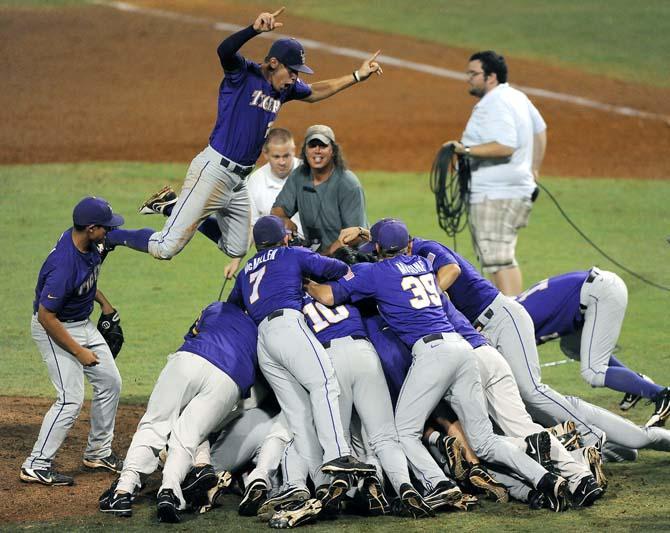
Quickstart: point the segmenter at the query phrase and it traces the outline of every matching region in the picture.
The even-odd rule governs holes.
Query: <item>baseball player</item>
[[[352,456],[343,431],[338,404],[339,386],[329,357],[307,325],[302,312],[303,278],[336,279],[349,272],[348,266],[340,261],[323,257],[304,248],[287,247],[288,237],[282,219],[271,215],[259,218],[253,229],[253,235],[258,253],[246,262],[227,301],[243,307],[259,327],[258,350],[260,368],[273,390],[290,426],[298,452],[308,464],[313,481],[324,478],[322,474],[375,473],[374,467],[360,462]],[[332,489],[339,497],[343,496],[341,487],[331,484]]]
[[[197,449],[210,433],[215,430],[237,405],[240,398],[249,396],[249,390],[255,379],[257,329],[253,321],[235,306],[221,302],[215,302],[204,309],[199,317],[184,336],[185,341],[178,351],[168,357],[168,361],[160,375],[150,397],[145,415],[141,419],[128,451],[121,475],[99,499],[99,510],[119,516],[131,516],[133,497],[141,485],[141,476],[153,473],[158,465],[158,452],[167,444],[169,448],[157,501],[158,519],[163,522],[180,522],[180,510],[186,508],[181,485],[194,462]]]
[[[308,284],[308,292],[318,301],[326,305],[337,305],[349,299],[353,301],[371,297],[376,299],[380,314],[406,345],[412,346],[413,361],[400,393],[396,407],[396,426],[401,444],[416,476],[428,491],[426,500],[429,504],[460,497],[460,490],[445,475],[421,443],[424,423],[441,398],[445,396],[463,424],[469,441],[477,455],[485,460],[504,464],[525,477],[549,499],[555,511],[565,510],[567,484],[564,479],[550,472],[523,452],[509,438],[496,436],[486,413],[481,382],[470,345],[455,332],[444,311],[432,266],[426,258],[408,255],[410,237],[406,226],[397,220],[380,226],[376,248],[381,260],[377,263],[353,265],[352,272],[333,284]]]
[[[123,224],[123,217],[114,213],[107,200],[97,197],[85,197],[73,209],[73,227],[64,231],[41,267],[35,290],[31,331],[57,393],[57,399],[45,415],[38,438],[31,453],[21,466],[20,479],[25,482],[33,482],[48,485],[73,485],[73,478],[53,470],[52,461],[79,414],[84,400],[84,375],[93,386],[90,419],[91,426],[83,462],[89,468],[120,471],[122,463],[112,451],[115,420],[122,381],[110,349],[94,323],[89,319],[95,301],[99,303],[103,314],[114,313],[114,309],[101,291],[96,288],[103,258],[100,250],[106,234],[113,228]]]
[[[594,267],[587,271],[572,272],[549,278],[537,283],[516,298],[532,318],[535,329],[535,338],[538,345],[555,338],[561,337],[561,348],[569,358],[580,360],[581,374],[585,381],[594,387],[605,387],[628,394],[638,399],[642,397],[655,402],[655,410],[646,426],[663,426],[670,413],[670,389],[653,383],[626,367],[613,354],[621,329],[627,305],[627,288],[622,279],[614,273]]]
[[[377,51],[352,74],[307,85],[298,77],[300,73],[309,74],[314,73],[305,63],[304,47],[296,39],[282,38],[273,43],[264,61],[259,64],[246,59],[237,52],[245,43],[262,32],[269,32],[284,25],[276,20],[285,8],[272,13],[261,13],[250,26],[224,39],[217,51],[225,75],[219,90],[217,121],[210,136],[208,146],[192,161],[178,200],[165,189],[146,200],[139,212],[170,213],[162,231],[141,230],[112,233],[107,237],[110,245],[124,245],[148,253],[159,259],[169,259],[181,251],[195,234],[199,225],[211,214],[215,214],[221,235],[218,247],[232,259],[223,272],[229,279],[234,274],[247,250],[249,238],[250,216],[249,198],[245,182],[260,154],[264,140],[282,105],[292,100],[314,103],[327,98],[361,81],[368,79],[374,73],[381,75],[383,71],[376,61]]]

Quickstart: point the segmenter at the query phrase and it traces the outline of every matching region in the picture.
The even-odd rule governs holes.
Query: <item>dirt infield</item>
[[[229,7],[213,1],[146,0],[137,4],[208,18],[209,24],[190,23],[93,5],[60,9],[0,8],[4,44],[0,64],[2,120],[0,124],[0,164],[109,160],[188,161],[205,145],[215,118],[216,96],[221,73],[215,48],[224,34],[211,28],[214,20],[245,24],[253,20],[257,8]],[[463,83],[399,68],[385,67],[385,75],[315,106],[293,103],[283,110],[277,124],[294,130],[300,140],[306,125],[324,123],[332,125],[353,169],[427,171],[441,142],[460,135],[474,102]],[[549,145],[544,172],[549,175],[669,178],[670,174],[670,125],[663,121],[628,117],[535,97],[549,125]],[[557,91],[670,116],[670,90],[640,86],[537,63],[511,59],[511,82]],[[464,70],[469,50],[459,50],[407,38],[324,25],[286,15],[286,33],[373,52],[378,47],[391,56],[457,70]],[[317,80],[352,72],[358,61],[308,50],[308,63],[315,67]],[[244,46],[245,55],[258,60],[266,53],[269,41],[257,39]]]

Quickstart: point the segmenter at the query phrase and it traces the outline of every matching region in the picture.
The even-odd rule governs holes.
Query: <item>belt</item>
[[[284,312],[284,310],[282,309],[280,309],[273,312],[268,315],[267,320],[270,321],[278,317],[283,316]]]
[[[488,308],[484,313],[485,318],[488,319],[487,322],[494,316],[494,312],[492,308]],[[478,319],[476,319],[473,325],[475,329],[479,328],[483,328],[485,325]]]
[[[589,275],[586,280],[585,283],[592,283],[599,275],[600,277],[600,271],[596,270],[598,269],[592,268],[589,274]]]
[[[437,334],[432,334],[425,336],[421,339],[424,343],[429,343],[437,340],[441,340],[445,338],[444,337],[442,333],[435,333]]]
[[[367,340],[369,339],[365,336],[361,335],[353,335],[349,336],[343,337],[337,339],[333,339],[331,340],[345,339],[349,338],[353,340]],[[327,349],[331,347],[331,341],[326,341],[322,343],[322,344],[325,349]]]
[[[244,178],[250,174],[254,168],[254,165],[248,166],[244,166],[237,163],[229,159],[222,155],[221,162],[221,166],[236,174],[242,178]]]

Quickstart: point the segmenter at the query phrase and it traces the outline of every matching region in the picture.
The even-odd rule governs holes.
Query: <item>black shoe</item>
[[[438,439],[437,448],[447,459],[447,466],[451,475],[455,480],[460,481],[467,479],[468,463],[465,459],[463,453],[462,445],[456,437],[444,436],[440,435]]]
[[[192,467],[181,484],[182,495],[187,504],[195,507],[203,504],[207,497],[207,492],[217,485],[218,479],[214,468],[210,465]]]
[[[549,509],[555,512],[561,512],[567,510],[569,506],[568,497],[568,485],[565,479],[550,472],[543,476],[538,484],[537,489],[543,493],[545,498],[545,506]]]
[[[364,479],[362,488],[360,492],[362,498],[365,502],[365,507],[364,514],[367,516],[379,516],[387,514],[390,512],[390,507],[383,490],[382,484],[376,476],[369,476]]]
[[[462,496],[462,492],[458,486],[451,480],[448,479],[441,481],[427,494],[424,497],[425,502],[434,510],[436,504],[449,503],[453,503],[459,501]]]
[[[661,427],[665,425],[665,421],[670,415],[670,388],[667,387],[661,391],[654,400],[655,402],[655,410],[653,414],[645,425],[645,427]]]
[[[256,516],[257,513],[262,504],[267,500],[268,486],[264,479],[258,479],[251,482],[246,489],[244,496],[238,508],[238,513],[242,516]]]
[[[308,499],[304,501],[293,501],[282,507],[282,509],[276,512],[269,521],[269,526],[272,528],[281,529],[294,528],[302,524],[315,520],[322,510],[322,503],[317,499]]]
[[[550,455],[551,447],[551,442],[549,434],[547,431],[543,431],[530,435],[525,438],[526,446],[526,454],[546,469],[551,471],[552,467],[552,463]]]
[[[336,474],[340,473],[353,474],[376,474],[376,468],[372,465],[364,463],[349,454],[330,461],[322,465],[321,471],[327,474]]]
[[[72,477],[64,475],[50,469],[34,469],[22,468],[20,474],[20,480],[24,482],[33,483],[38,483],[50,486],[70,486],[74,484],[74,480]]]
[[[334,477],[331,483],[327,488],[323,486],[317,489],[317,498],[321,501],[322,507],[322,513],[329,515],[335,515],[339,513],[340,504],[350,487],[348,476],[344,475],[339,475]]]
[[[94,459],[83,457],[83,465],[91,469],[104,469],[119,474],[123,468],[123,461],[116,456],[112,451],[110,455],[104,458],[94,458]]]
[[[123,517],[128,517],[132,516],[132,495],[128,493],[117,494],[116,490],[118,479],[99,497],[99,510],[104,513],[110,513],[116,516]]]
[[[589,475],[582,479],[572,495],[572,504],[577,507],[587,507],[593,505],[594,502],[602,497],[604,493],[603,489],[599,487],[593,476]]]
[[[625,411],[631,409],[642,399],[641,395],[630,393],[626,393],[623,397],[619,404],[620,410]],[[646,375],[639,373],[637,373],[641,378],[651,383],[654,383],[654,381]]]
[[[268,520],[277,512],[289,504],[296,502],[304,502],[310,499],[311,495],[309,491],[303,487],[289,486],[285,490],[266,500],[260,507],[257,512],[257,516],[263,520]],[[323,494],[327,493],[328,487],[323,485]],[[316,499],[320,499],[318,495]]]
[[[528,498],[528,505],[530,510],[539,510],[546,507],[546,498],[542,492],[536,489],[532,489],[529,493]]]
[[[414,488],[406,483],[400,486],[399,493],[400,500],[406,511],[415,519],[434,517],[435,513]]]
[[[469,482],[475,487],[483,492],[489,497],[499,503],[506,503],[509,499],[509,495],[505,486],[494,478],[483,465],[478,464],[473,466],[470,470],[468,477]]]
[[[179,505],[179,500],[172,489],[163,489],[158,493],[157,504],[157,513],[159,522],[170,523],[176,523],[180,522]]]

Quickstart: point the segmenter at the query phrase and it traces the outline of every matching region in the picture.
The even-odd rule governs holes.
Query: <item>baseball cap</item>
[[[75,207],[73,211],[73,224],[81,226],[97,225],[101,226],[116,227],[124,224],[124,219],[121,215],[114,213],[110,205],[104,198],[98,197],[86,197],[79,202]]]
[[[259,218],[253,228],[253,237],[256,245],[265,245],[276,244],[283,240],[288,231],[285,227],[283,220],[275,215],[268,215]]]
[[[316,139],[320,141],[326,145],[329,145],[333,142],[335,142],[335,135],[332,129],[325,125],[313,125],[308,128],[305,134],[305,144],[307,144],[312,140]]]
[[[409,240],[409,232],[407,227],[401,220],[392,220],[383,224],[379,230],[377,240],[380,247],[384,252],[389,252],[398,251],[408,247]]]
[[[268,57],[275,57],[281,63],[292,70],[308,74],[313,74],[313,70],[305,64],[305,52],[301,43],[293,38],[282,38],[273,43],[268,53]]]
[[[382,226],[388,222],[397,221],[397,219],[387,217],[379,220],[373,224],[370,228],[370,241],[364,244],[359,247],[359,251],[363,253],[375,253],[375,245],[377,244],[378,240],[379,231]]]

